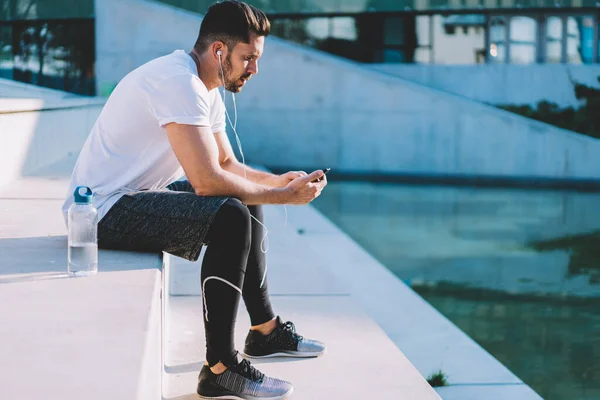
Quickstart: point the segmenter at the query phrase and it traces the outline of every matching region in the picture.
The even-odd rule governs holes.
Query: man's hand
[[[327,184],[327,180],[323,171],[321,170],[317,170],[309,174],[298,176],[294,179],[282,190],[283,194],[283,203],[288,204],[305,205],[309,203],[320,195],[322,190]],[[319,178],[323,178],[318,182],[313,182]]]
[[[286,187],[289,183],[295,179],[300,177],[307,176],[307,173],[303,171],[290,171],[284,174],[274,176],[268,183],[268,185],[277,188],[282,188]]]

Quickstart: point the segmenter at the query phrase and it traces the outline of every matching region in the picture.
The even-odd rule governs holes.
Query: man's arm
[[[318,183],[313,183],[314,180],[324,177],[323,171],[318,170],[307,176],[297,179],[286,188],[272,188],[252,182],[226,170],[221,167],[221,161],[225,161],[225,154],[220,154],[216,139],[209,128],[171,123],[165,126],[171,146],[196,194],[203,196],[229,196],[237,198],[247,205],[264,204],[306,204],[318,196],[326,184],[326,179]]]
[[[286,176],[278,175],[254,169],[241,163],[236,157],[226,133],[224,132],[216,132],[215,137],[219,151],[219,161],[222,168],[238,176],[243,177],[255,183],[270,187],[279,188],[284,187],[292,180],[296,177],[306,175],[304,172],[299,172]]]
[[[190,183],[198,195],[209,196],[230,196],[238,198],[247,205],[260,204],[280,204],[285,202],[282,190],[267,187],[244,179],[222,168],[220,164],[221,159],[218,146],[210,128],[170,123],[165,126],[169,140],[174,152],[183,168]]]

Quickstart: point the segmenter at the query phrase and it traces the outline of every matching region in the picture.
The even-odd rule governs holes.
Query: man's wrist
[[[280,177],[279,175],[269,174],[263,178],[262,184],[273,188],[280,188],[285,186],[282,186],[282,182],[280,181]]]
[[[269,194],[270,198],[268,202],[271,204],[285,204],[286,202],[285,193],[286,193],[285,189],[281,188],[272,188],[269,190]]]

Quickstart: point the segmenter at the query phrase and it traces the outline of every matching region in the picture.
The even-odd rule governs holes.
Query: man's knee
[[[251,231],[251,214],[247,207],[240,201],[238,199],[230,198],[221,206],[211,225],[210,230],[213,237],[218,235],[230,238],[246,238],[250,239]]]

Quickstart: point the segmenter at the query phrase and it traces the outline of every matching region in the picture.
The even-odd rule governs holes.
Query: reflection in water
[[[531,243],[532,247],[539,251],[564,250],[568,251],[570,254],[568,269],[569,275],[573,276],[578,275],[589,275],[590,284],[600,284],[600,230],[585,234],[568,236],[555,239],[535,242]]]
[[[600,399],[600,281],[598,277],[600,262],[600,212],[598,208],[600,194],[571,192],[405,186],[401,185],[332,182],[314,205],[396,274],[546,399]]]

